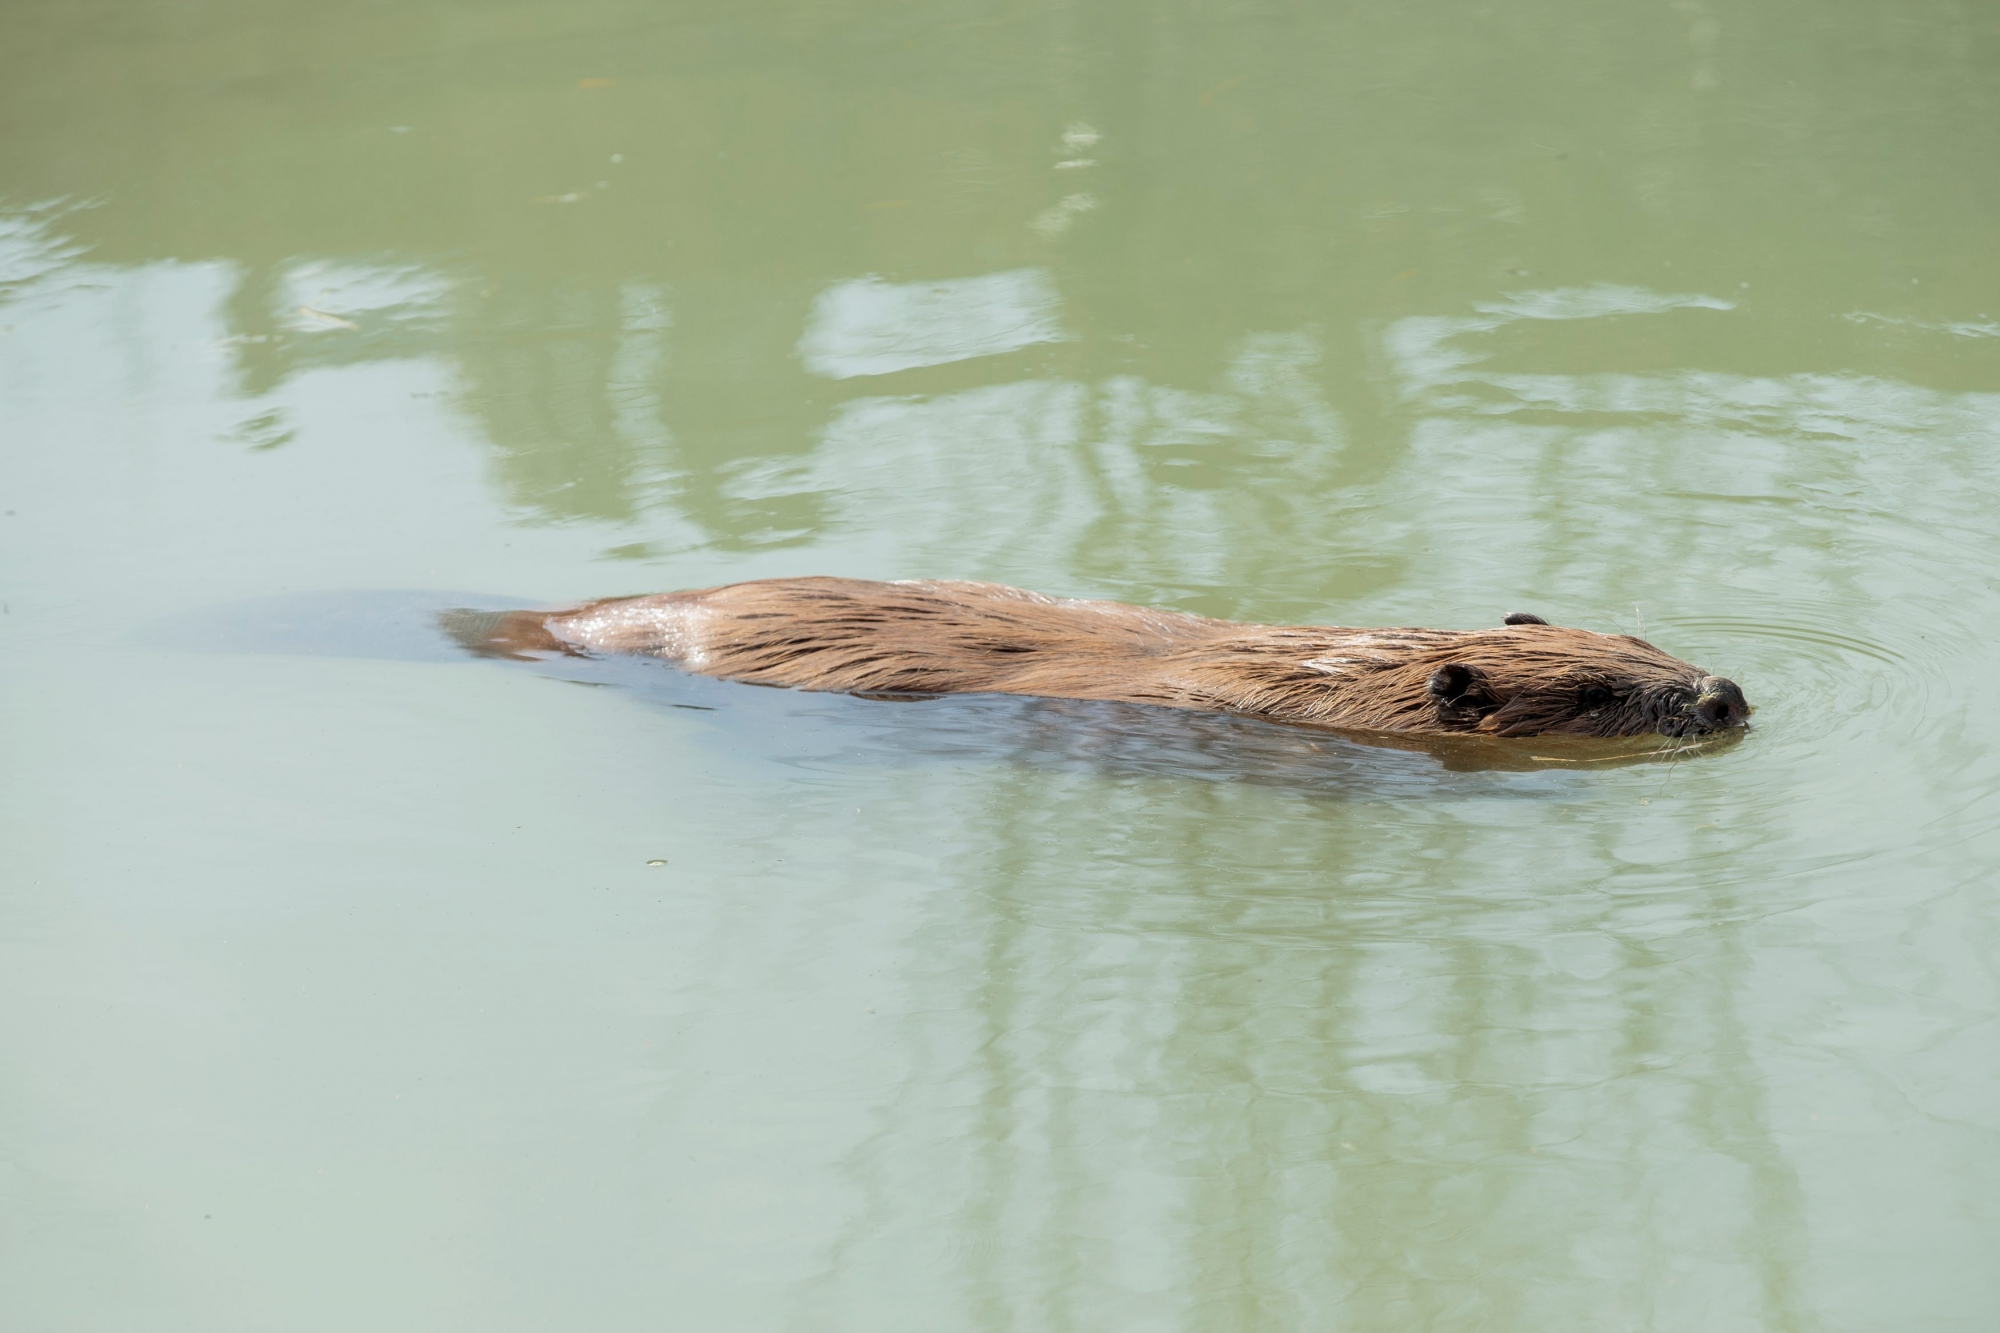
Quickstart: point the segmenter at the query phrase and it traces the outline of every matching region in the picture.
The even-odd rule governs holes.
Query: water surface
[[[2000,704],[1989,684],[2000,621],[1999,19],[1963,4],[1425,5],[938,3],[83,4],[20,0],[0,18],[0,1312],[20,1329],[1975,1330],[1999,1324]],[[643,663],[544,671],[436,652],[424,607],[547,602],[793,574],[977,578],[1263,621],[1491,626],[1510,610],[1648,638],[1745,686],[1759,725],[1740,745],[1634,765],[1545,752],[1499,767],[1231,721],[1017,699],[891,704],[692,681]]]

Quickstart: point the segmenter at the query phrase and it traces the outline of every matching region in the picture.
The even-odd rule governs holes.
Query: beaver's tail
[[[462,648],[476,656],[523,660],[531,660],[549,655],[573,652],[573,648],[552,636],[546,623],[551,613],[519,610],[494,612],[465,609],[447,609],[436,614],[438,627]]]

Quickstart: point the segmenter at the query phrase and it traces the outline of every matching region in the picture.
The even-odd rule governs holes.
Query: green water
[[[2000,12],[1950,0],[1435,3],[356,3],[13,0],[0,25],[0,1326],[42,1330],[1985,1330],[2000,1326],[2000,699],[1988,683],[2000,621]],[[466,598],[550,602],[795,573],[978,578],[1260,620],[1487,627],[1511,610],[1649,638],[1744,685],[1759,725],[1739,746],[1673,762],[1479,770],[1257,726],[1020,701],[869,702],[689,681],[646,663],[563,673],[407,651],[410,609]]]

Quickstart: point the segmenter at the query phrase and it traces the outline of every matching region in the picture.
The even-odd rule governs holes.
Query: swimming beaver
[[[653,655],[700,674],[757,684],[891,696],[984,692],[1153,704],[1357,730],[1511,736],[1693,736],[1745,725],[1750,708],[1737,684],[1676,659],[1639,638],[1551,626],[1535,615],[1515,614],[1494,630],[1368,629],[1248,624],[1110,602],[1057,598],[1001,585],[958,581],[871,581],[818,577],[763,580],[701,590],[603,600],[562,612],[447,612],[441,623],[461,644],[482,655],[521,658],[543,653]]]

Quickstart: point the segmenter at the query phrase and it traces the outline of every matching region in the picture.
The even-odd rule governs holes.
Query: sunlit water
[[[1999,19],[1967,5],[760,5],[77,5],[28,0],[0,15],[0,1315],[7,1329],[1982,1330],[2000,1326],[1999,699],[1989,684],[2000,617]],[[1632,759],[1530,742],[1479,754],[1387,747],[1244,722],[1038,700],[874,702],[695,681],[643,662],[533,667],[456,658],[425,627],[432,606],[545,603],[791,573],[982,578],[1254,620],[1487,627],[1511,610],[1648,638],[1744,685],[1758,724],[1739,744]]]

